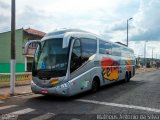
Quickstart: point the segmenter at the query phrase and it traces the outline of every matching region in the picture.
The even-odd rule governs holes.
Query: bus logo
[[[114,80],[118,80],[119,76],[119,63],[116,61],[110,58],[103,57],[101,62],[102,72],[103,78],[111,81]]]

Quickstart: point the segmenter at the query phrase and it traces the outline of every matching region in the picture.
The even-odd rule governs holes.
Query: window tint
[[[116,56],[121,56],[121,47],[115,44],[112,44],[112,54]]]
[[[134,54],[133,50],[131,50],[127,48],[122,48],[121,52],[122,51],[121,53],[123,58],[124,57],[125,64],[135,64],[134,55]],[[127,62],[130,61],[130,63]]]
[[[122,56],[125,57],[133,57],[133,51],[129,49],[126,48],[122,48]]]
[[[87,61],[89,58],[90,57],[94,54],[96,53],[97,49],[97,41],[92,39],[83,39],[85,38],[81,39],[82,53],[82,58],[85,58]]]
[[[112,54],[112,48],[111,43],[106,42],[104,41],[100,41],[99,44],[99,52],[102,54]]]
[[[76,56],[77,57],[81,57],[81,49],[80,40],[76,40],[74,44],[72,54]]]
[[[80,63],[81,57],[81,47],[80,40],[78,39],[76,40],[75,40],[72,51],[71,60],[71,70],[70,68],[71,72],[71,73],[81,66],[81,61]]]
[[[75,40],[72,51],[71,62],[71,73],[77,69],[84,63],[90,58],[88,57],[90,57],[94,54],[96,53],[97,49],[97,41],[95,40],[89,39],[85,39],[86,38],[82,39],[79,39]]]

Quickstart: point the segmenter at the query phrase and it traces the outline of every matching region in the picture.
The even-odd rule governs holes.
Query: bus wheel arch
[[[97,92],[99,90],[100,86],[100,78],[97,76],[95,76],[92,81],[91,90],[93,92]]]

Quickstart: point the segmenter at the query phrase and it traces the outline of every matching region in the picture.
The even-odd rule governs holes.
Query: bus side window
[[[71,73],[77,69],[84,63],[94,54],[96,54],[97,48],[97,41],[93,39],[83,38],[75,40],[72,51],[71,62],[71,70],[70,68]]]
[[[72,51],[71,60],[71,68],[70,69],[71,73],[81,66],[81,61],[80,63],[81,59],[81,44],[79,39],[78,39],[76,40],[75,40]]]
[[[115,56],[121,56],[121,47],[115,44],[112,44],[112,54]]]
[[[93,39],[83,38],[81,40],[82,56],[82,64],[87,61],[88,61],[88,60],[92,55],[96,54],[97,48],[97,41]]]
[[[111,55],[112,53],[112,47],[111,43],[110,43],[100,40],[99,43],[99,53],[103,54],[107,54]]]

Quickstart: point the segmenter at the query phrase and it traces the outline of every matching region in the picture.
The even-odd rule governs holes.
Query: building
[[[35,50],[36,46],[37,45],[32,45],[31,51],[30,54],[24,56],[23,54],[24,48],[25,43],[30,40],[40,40],[45,34],[45,33],[34,29],[28,28],[29,29],[25,29],[21,28],[23,29],[17,29],[15,33],[16,49],[16,72],[20,72],[31,71],[32,62],[33,58],[33,54]],[[10,71],[11,48],[11,31],[6,32],[0,33],[0,73],[9,73]]]
[[[146,59],[142,58],[141,59],[140,57],[136,58],[137,63],[136,61],[137,66],[140,66],[138,67],[143,66],[145,65],[147,68],[153,67],[157,67],[158,66],[159,68],[160,64],[160,59],[152,58],[144,58]]]

